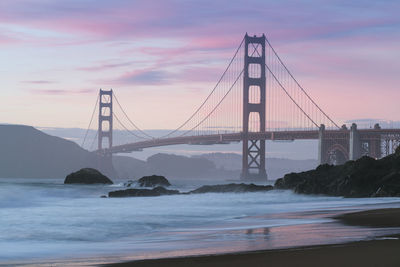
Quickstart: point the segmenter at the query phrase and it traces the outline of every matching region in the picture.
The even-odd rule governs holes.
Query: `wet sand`
[[[156,266],[187,266],[191,267],[196,266],[246,266],[250,267],[257,266],[396,266],[400,266],[400,235],[392,235],[387,237],[377,238],[372,240],[352,242],[343,244],[312,246],[288,249],[270,250],[238,253],[215,255],[174,258],[146,260],[109,264],[103,266],[147,266],[151,267]],[[392,209],[386,209],[372,210],[345,214],[334,217],[347,225],[352,225],[374,227],[400,227],[400,208],[394,208]]]
[[[335,217],[334,218],[339,220],[348,225],[360,226],[375,227],[400,227],[400,209],[396,208],[388,208],[384,209],[380,209],[362,211],[360,212],[343,214]]]

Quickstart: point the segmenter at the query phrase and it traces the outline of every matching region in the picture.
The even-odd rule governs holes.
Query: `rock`
[[[103,195],[99,198],[107,198],[107,196],[105,195]]]
[[[393,154],[378,160],[365,156],[355,161],[349,161],[342,165],[332,166],[334,165],[321,165],[314,170],[298,173],[290,173],[279,179],[275,183],[275,189],[293,189],[296,193],[309,194],[322,194],[334,196],[355,197],[393,197],[400,196],[400,158],[397,154]]]
[[[398,146],[395,151],[395,154],[400,156],[400,146]]]
[[[240,183],[242,184],[237,184],[231,183],[233,184],[213,185],[206,185],[194,190],[189,192],[190,194],[207,193],[224,193],[231,192],[236,193],[251,192],[268,191],[273,189],[273,186],[269,185],[265,186],[261,185],[249,184]]]
[[[209,185],[203,186],[195,190],[191,191],[187,193],[181,193],[177,190],[168,190],[163,187],[159,186],[152,189],[131,189],[121,190],[109,192],[108,197],[133,197],[154,196],[169,195],[186,194],[190,194],[211,193],[209,192],[218,193],[223,193],[232,192],[236,193],[253,192],[268,191],[273,189],[271,185],[266,186],[251,184],[243,184],[233,184],[213,185]]]
[[[98,171],[98,170],[90,168],[84,168],[76,172],[70,174],[66,176],[64,183],[65,184],[113,184],[113,182],[107,177]]]
[[[110,197],[138,197],[151,196],[172,195],[180,194],[181,193],[177,190],[170,190],[166,189],[163,187],[159,186],[152,189],[130,189],[114,191],[108,193],[109,198]]]
[[[144,187],[150,187],[161,186],[165,186],[167,187],[171,185],[167,179],[163,176],[151,175],[153,176],[145,176],[141,178],[138,180],[139,186]]]

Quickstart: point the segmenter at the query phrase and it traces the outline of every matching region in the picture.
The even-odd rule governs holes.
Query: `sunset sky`
[[[0,107],[0,123],[15,123],[46,127],[77,127],[86,128],[95,102],[98,89],[113,88],[130,117],[143,129],[173,129],[185,120],[208,94],[217,81],[246,32],[253,34],[265,33],[285,63],[310,94],[331,117],[340,123],[346,120],[368,118],[388,120],[400,120],[400,2],[395,0],[371,1],[263,1],[201,1],[53,0],[1,0],[0,5],[0,75],[2,103]]]

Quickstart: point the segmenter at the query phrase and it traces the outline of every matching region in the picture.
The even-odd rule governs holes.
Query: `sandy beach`
[[[193,266],[301,266],[400,266],[400,235],[391,235],[370,240],[353,242],[342,244],[311,246],[290,249],[268,250],[240,253],[174,258],[146,260],[103,265],[106,266]],[[390,209],[382,209],[343,214],[334,218],[348,225],[353,225],[373,227],[400,227],[400,209],[396,208]]]

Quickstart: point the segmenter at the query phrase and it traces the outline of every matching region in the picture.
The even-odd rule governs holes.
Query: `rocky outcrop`
[[[167,179],[163,176],[154,175],[150,176],[145,176],[139,179],[138,182],[139,186],[144,187],[150,187],[163,186],[167,187],[171,185]]]
[[[265,186],[261,185],[249,184],[243,184],[245,183],[238,184],[230,183],[232,184],[214,185],[206,185],[194,190],[189,192],[190,194],[209,193],[236,193],[253,192],[268,191],[273,189],[273,186],[269,185]]]
[[[107,177],[97,170],[96,169],[88,168],[84,168],[80,170],[71,174],[67,175],[64,181],[64,184],[113,184],[113,182]]]
[[[114,191],[108,193],[109,198],[110,197],[141,197],[151,196],[172,195],[179,194],[181,193],[177,190],[169,190],[160,186],[152,189],[130,189]]]
[[[349,161],[345,164],[336,166],[330,165],[321,165],[314,170],[298,173],[291,173],[276,181],[275,188],[280,189],[293,189],[296,193],[309,194],[322,194],[334,196],[355,197],[400,197],[400,149],[398,148],[395,153],[379,160],[368,157],[363,157],[355,161]]]

